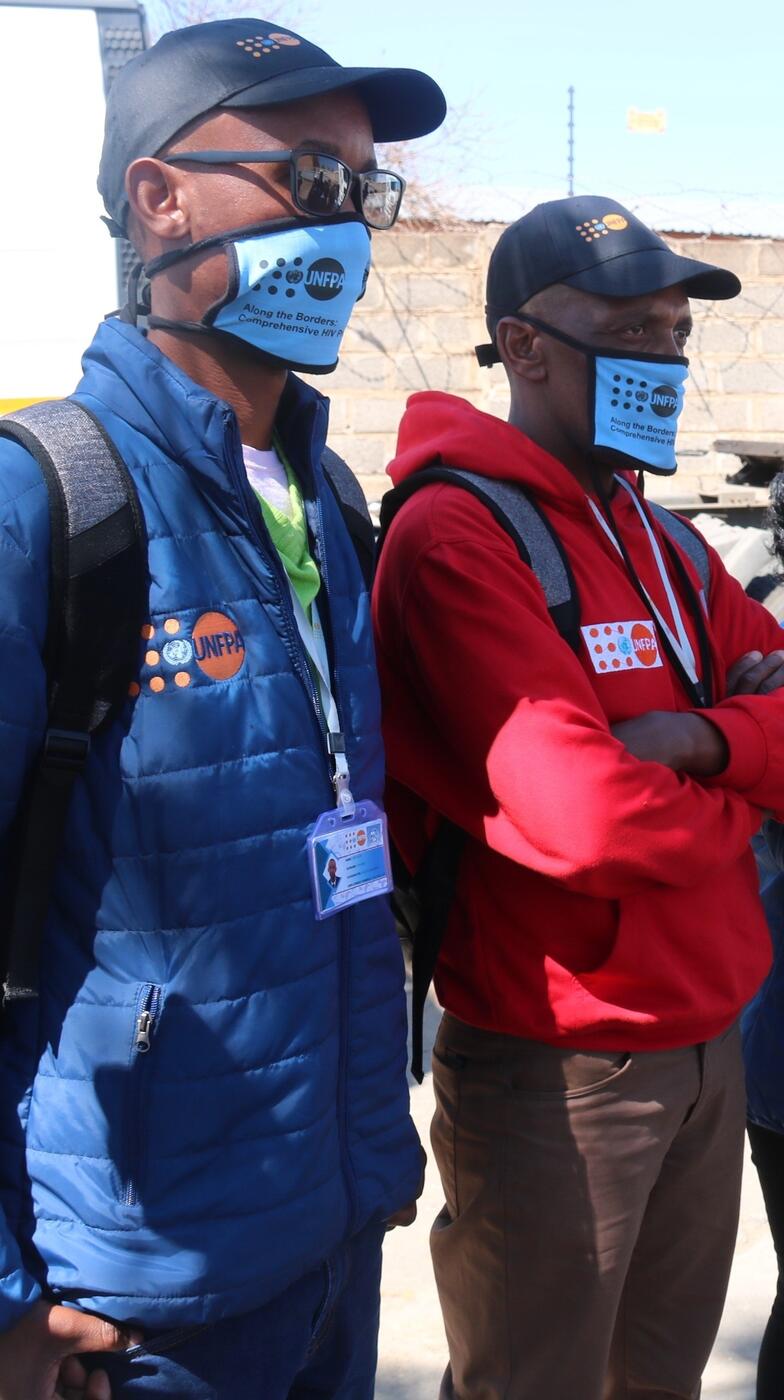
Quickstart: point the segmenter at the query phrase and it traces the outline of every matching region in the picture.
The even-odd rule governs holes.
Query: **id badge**
[[[373,802],[361,801],[356,804],[355,815],[347,821],[337,809],[321,814],[308,838],[308,844],[315,915],[318,920],[323,920],[354,904],[390,892],[393,886],[385,812]]]

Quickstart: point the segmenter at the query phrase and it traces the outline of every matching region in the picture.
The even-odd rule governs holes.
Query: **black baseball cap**
[[[499,319],[514,313],[538,292],[560,283],[606,297],[637,297],[681,284],[689,297],[726,300],[740,293],[741,281],[728,270],[674,253],[663,240],[626,209],[608,197],[578,196],[542,203],[504,230],[491,256],[487,277],[486,320],[488,331],[493,340]],[[500,357],[494,344],[476,347],[481,365],[497,363]]]
[[[273,106],[354,87],[367,107],[375,141],[397,141],[425,135],[440,125],[447,111],[444,95],[434,80],[416,69],[344,68],[319,47],[277,23],[253,18],[240,18],[203,23],[168,32],[156,44],[123,67],[112,84],[107,99],[105,136],[97,184],[110,218],[120,230],[125,228],[128,209],[124,186],[125,171],[134,159],[157,154],[185,125],[216,108],[256,108]]]

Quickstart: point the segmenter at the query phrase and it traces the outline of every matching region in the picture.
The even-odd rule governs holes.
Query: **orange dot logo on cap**
[[[658,659],[658,647],[656,639],[651,627],[637,622],[631,631],[631,638],[635,654],[639,662],[645,666],[655,665]]]
[[[618,213],[609,213],[603,217],[603,221],[607,228],[613,231],[622,231],[628,227],[628,220],[622,215]]]
[[[245,661],[245,646],[243,638],[235,622],[227,614],[211,611],[202,614],[193,627],[192,638],[194,658],[202,672],[215,681],[229,679],[238,673]]]

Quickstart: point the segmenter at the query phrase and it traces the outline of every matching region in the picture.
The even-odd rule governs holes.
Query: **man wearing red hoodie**
[[[410,399],[390,473],[397,486],[437,462],[523,487],[561,541],[580,614],[578,651],[559,634],[537,576],[485,504],[454,483],[425,484],[394,515],[382,552],[374,606],[385,713],[392,834],[413,871],[444,819],[468,833],[435,981],[445,1011],[432,1060],[437,1103],[432,1139],[447,1201],[433,1229],[432,1250],[450,1349],[441,1400],[693,1400],[720,1321],[737,1224],[745,1107],[736,1018],[767,972],[769,948],[749,842],[765,811],[784,812],[784,678],[779,629],[704,546],[710,585],[634,487],[630,467],[670,472],[688,362],[689,297],[726,298],[741,290],[732,273],[679,256],[612,199],[578,198],[543,204],[505,231],[490,260],[484,364],[502,360],[511,386],[508,424],[444,393],[421,393]]]

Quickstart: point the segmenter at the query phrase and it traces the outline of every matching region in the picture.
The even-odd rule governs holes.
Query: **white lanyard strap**
[[[354,816],[355,804],[350,788],[350,774],[346,754],[345,737],[342,731],[338,709],[332,688],[326,644],[315,600],[311,605],[311,621],[307,617],[290,579],[289,584],[295,618],[302,643],[315,671],[327,730],[327,747],[334,764],[333,782],[335,787],[338,807],[345,817]]]
[[[629,493],[647,534],[667,598],[675,628],[675,635],[640,579],[640,586],[658,625],[665,635],[681,663],[688,678],[695,686],[699,686],[695,655],[688,636],[657,538],[651,527],[646,514],[629,483],[617,475],[615,481]],[[623,552],[608,523],[594,501],[588,496],[588,501],[596,519],[613,546],[623,559]]]

